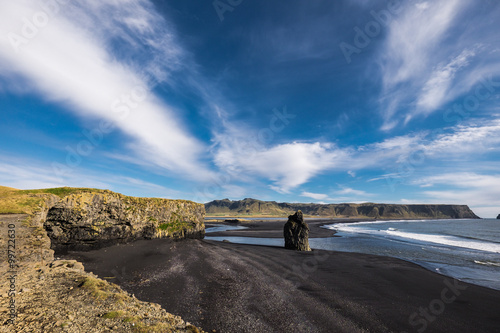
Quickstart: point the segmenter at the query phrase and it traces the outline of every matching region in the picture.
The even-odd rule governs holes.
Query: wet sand
[[[215,236],[213,237],[224,236],[251,237],[280,238],[283,238],[283,227],[286,221],[262,221],[256,220],[254,221],[235,223],[220,221],[222,222],[205,222],[207,230],[211,227],[218,225],[239,226],[247,227],[249,229],[234,230],[210,233],[209,236]],[[357,222],[366,220],[352,219],[344,219],[330,220],[320,219],[316,220],[312,219],[306,219],[310,229],[309,237],[314,238],[331,237],[336,233],[332,230],[321,227],[324,225],[328,225],[334,223]]]
[[[414,264],[392,258],[369,255],[316,250],[311,252],[297,252],[274,247],[234,244],[204,240],[145,240],[88,252],[70,253],[66,256],[82,261],[87,269],[121,286],[142,300],[160,303],[167,311],[177,315],[208,332],[320,332],[500,332],[500,291],[459,282],[426,270]],[[280,232],[262,227],[262,238]]]

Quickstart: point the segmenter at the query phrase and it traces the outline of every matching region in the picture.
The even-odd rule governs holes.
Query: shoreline
[[[283,226],[285,222],[281,221],[266,221],[255,220],[255,221],[233,223],[235,222],[205,222],[206,230],[215,225],[240,226],[248,227],[248,229],[233,230],[217,232],[210,232],[208,236],[219,237],[227,236],[246,237],[283,238]],[[331,220],[308,220],[307,223],[310,229],[309,238],[315,238],[334,237],[336,232],[330,229],[322,228],[322,226],[332,224]],[[333,222],[334,223],[347,223],[342,220],[338,220],[338,222]],[[363,221],[355,221],[359,223]]]
[[[266,217],[266,220],[258,220],[259,216],[252,220],[245,220],[245,217],[237,216],[235,217],[224,217],[225,220],[214,221],[212,217],[206,217],[204,222],[207,229],[216,225],[239,226],[247,227],[248,229],[231,230],[227,231],[210,233],[210,236],[219,237],[227,236],[246,237],[283,238],[282,230],[283,226],[286,222],[287,218],[283,217]],[[380,222],[415,221],[438,220],[449,220],[445,218],[421,218],[417,219],[387,218],[382,219],[364,218],[328,218],[326,217],[308,218],[304,220],[310,227],[309,239],[310,238],[339,237],[334,235],[338,232],[331,229],[322,228],[322,226],[340,223]],[[455,220],[477,220],[475,219],[452,219]],[[226,220],[241,220],[237,222],[230,222]]]
[[[350,220],[311,220],[307,222],[310,228],[310,243],[312,248],[317,250],[321,249],[334,252],[355,253],[370,255],[379,255],[401,260],[417,265],[423,269],[439,274],[445,277],[455,279],[479,286],[485,287],[496,291],[500,290],[499,286],[495,281],[494,276],[482,276],[483,271],[477,271],[474,276],[469,270],[468,266],[452,265],[445,261],[440,261],[445,267],[444,271],[431,259],[426,260],[419,257],[398,254],[394,252],[378,251],[364,251],[361,249],[352,249],[349,245],[348,247],[336,246],[332,247],[323,245],[327,238],[338,238],[343,237],[336,230],[324,228],[325,225],[366,222],[390,222],[392,221],[362,220]],[[250,223],[236,223],[232,222],[218,223],[206,223],[208,231],[213,226],[244,226],[250,229],[241,229],[212,232],[208,232],[206,236],[208,240],[229,242],[235,244],[244,244],[260,246],[270,246],[278,248],[282,247],[282,243],[278,244],[277,239],[284,239],[281,230],[285,222],[281,221],[253,221]],[[399,219],[395,221],[411,221],[420,222],[425,220],[401,220]],[[236,239],[230,237],[236,237],[249,238],[248,240]],[[250,238],[260,238],[254,242]],[[317,238],[317,242],[313,241]],[[344,244],[341,240],[340,244]]]
[[[426,332],[454,332],[459,331],[492,332],[500,326],[500,317],[495,309],[500,300],[500,291],[460,282],[400,259],[364,254],[316,250],[309,252],[298,252],[276,247],[249,245],[202,240],[143,240],[93,251],[69,253],[66,257],[82,261],[86,268],[99,276],[119,285],[142,300],[157,303],[169,312],[178,315],[208,332],[261,332],[284,331],[319,332],[361,332],[416,331],[426,325]],[[444,310],[431,321],[419,314],[419,310],[443,302]],[[440,300],[444,292],[449,299],[455,297],[453,302],[445,303]],[[458,295],[449,292],[454,287]]]

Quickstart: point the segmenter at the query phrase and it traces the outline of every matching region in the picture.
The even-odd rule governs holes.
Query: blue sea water
[[[500,290],[500,220],[492,219],[468,219],[458,220],[447,220],[391,221],[362,222],[358,223],[335,223],[324,227],[338,231],[335,237],[310,239],[310,246],[315,249],[373,254],[394,257],[413,262],[435,272],[467,282],[491,288]],[[246,237],[206,237],[215,240],[226,240],[237,243],[283,246],[283,239],[254,238]]]
[[[220,231],[237,230],[248,229],[248,227],[240,226],[230,226],[218,224],[211,227],[206,228],[205,231],[207,233],[219,232]]]

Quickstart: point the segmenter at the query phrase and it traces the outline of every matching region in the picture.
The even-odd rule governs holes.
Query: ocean
[[[351,223],[335,223],[324,227],[338,231],[336,237],[320,238],[310,238],[310,248],[335,251],[352,252],[388,256],[398,258],[415,263],[429,270],[467,282],[495,289],[500,290],[500,220],[492,219],[451,219],[447,220],[382,221]],[[254,238],[246,237],[205,237],[214,240],[226,240],[237,243],[265,245],[283,246],[283,239]]]

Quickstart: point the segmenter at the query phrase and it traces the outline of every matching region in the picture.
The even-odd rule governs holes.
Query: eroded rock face
[[[183,200],[169,200],[165,199],[128,197],[117,193],[111,192],[107,193],[82,193],[66,196],[49,209],[44,226],[51,241],[51,248],[57,251],[74,250],[86,250],[139,239],[164,238],[203,238],[205,231],[203,220],[205,213],[203,205]]]
[[[497,219],[500,219],[500,213],[497,217]]]
[[[232,201],[228,199],[220,200],[215,200],[205,204],[207,214],[242,214],[259,215],[259,214],[279,216],[300,210],[306,214],[318,216],[339,217],[357,217],[415,219],[452,219],[459,218],[461,219],[468,218],[474,219],[479,218],[467,205],[438,205],[422,204],[408,205],[386,204],[369,203],[357,204],[352,203],[334,204],[279,203],[274,201],[263,201],[247,198],[242,200]]]
[[[285,248],[294,250],[303,251],[311,251],[308,240],[309,233],[309,229],[308,225],[304,221],[302,212],[299,210],[294,214],[289,216],[287,222],[284,227]]]

